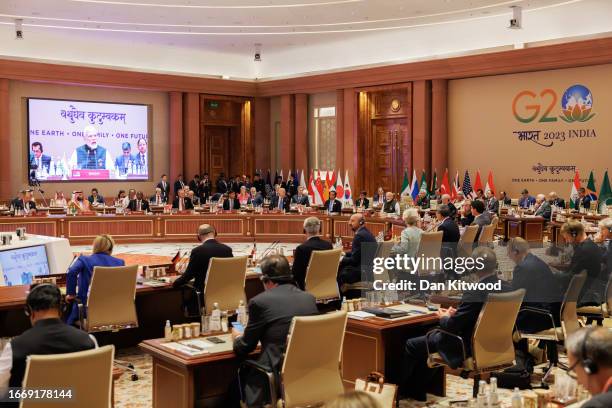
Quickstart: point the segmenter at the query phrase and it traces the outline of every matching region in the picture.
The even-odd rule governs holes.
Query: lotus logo
[[[591,113],[593,102],[592,95],[589,89],[582,85],[576,84],[568,88],[563,95],[561,101],[561,106],[563,115],[559,117],[567,123],[577,122],[585,122],[591,119],[595,114]]]

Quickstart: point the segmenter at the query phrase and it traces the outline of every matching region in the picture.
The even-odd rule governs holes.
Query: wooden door
[[[401,186],[403,174],[404,163],[409,156],[405,158],[407,134],[407,127],[404,119],[389,119],[387,120],[379,120],[373,121],[372,130],[372,141],[371,145],[373,153],[370,157],[374,160],[372,168],[374,177],[370,177],[369,191],[372,195],[380,185],[386,191],[390,191],[397,192]]]
[[[226,178],[229,177],[229,150],[230,128],[221,126],[206,126],[205,133],[205,142],[208,147],[207,152],[208,150],[208,171],[211,179],[214,183],[222,171],[225,174]]]

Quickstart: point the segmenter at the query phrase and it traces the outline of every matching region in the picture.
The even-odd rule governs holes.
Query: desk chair
[[[210,259],[204,287],[204,301],[205,313],[209,316],[212,312],[214,303],[218,303],[219,307],[221,311],[236,311],[242,299],[246,303],[245,286],[247,263],[247,256],[239,256],[241,257],[223,258],[218,258],[214,257]]]
[[[135,303],[136,285],[138,265],[130,266],[108,267],[95,266],[93,272],[87,304],[86,314],[82,303],[78,303],[80,325],[81,329],[89,333],[106,332],[117,332],[121,330],[139,327]],[[133,364],[116,359],[115,364],[131,372],[132,381],[139,379]]]
[[[473,246],[478,230],[478,225],[471,225],[466,227],[464,231],[459,240],[457,247],[457,255],[463,257],[467,257],[471,256],[473,250]]]
[[[313,295],[318,303],[327,303],[340,298],[337,280],[338,269],[342,252],[342,248],[328,250],[316,251],[312,252],[308,265],[305,278],[305,291]]]
[[[46,400],[25,400],[19,404],[20,408],[47,408],[53,405],[65,407],[111,408],[112,374],[114,351],[114,346],[110,345],[89,350],[71,353],[50,355],[33,355],[28,357],[23,384],[23,388],[36,389],[72,389],[73,400],[54,404]]]
[[[493,244],[493,239],[494,235],[497,225],[492,223],[491,224],[483,226],[479,237],[478,244],[480,246],[487,246],[491,247]]]
[[[422,233],[418,248],[416,254],[417,257],[423,256],[425,258],[439,258],[441,255],[443,232],[441,231],[434,232],[428,232]],[[434,270],[424,269],[418,269],[418,276],[424,276],[442,272],[442,270],[432,269]]]
[[[550,373],[553,367],[559,365],[558,356],[557,343],[562,342],[571,334],[578,330],[580,327],[577,314],[577,301],[586,279],[586,271],[582,271],[581,273],[573,276],[568,286],[561,306],[560,313],[561,327],[557,327],[555,321],[555,316],[547,310],[530,307],[523,307],[519,313],[521,315],[525,313],[535,315],[544,316],[550,319],[552,324],[552,328],[534,333],[524,333],[519,331],[519,337],[527,339],[535,339],[545,341],[547,356],[549,360],[549,365],[541,382],[544,384]]]
[[[343,311],[337,311],[326,314],[313,316],[294,317],[289,332],[284,360],[280,375],[281,381],[281,398],[278,397],[275,373],[253,361],[246,361],[243,365],[259,371],[268,379],[269,391],[271,399],[271,406],[288,408],[297,407],[316,406],[334,398],[338,395],[344,393],[341,371],[341,357],[347,319],[347,313]]]
[[[577,309],[578,316],[586,318],[586,325],[590,324],[592,321],[596,321],[598,325],[603,326],[603,319],[606,318],[612,317],[612,274],[608,281],[605,292],[606,296],[605,302],[599,306],[584,306]]]
[[[473,394],[474,398],[478,393],[479,382],[482,373],[501,370],[515,365],[515,353],[512,333],[520,307],[525,294],[525,289],[519,289],[512,292],[489,294],[486,302],[482,308],[472,335],[472,356],[468,358],[462,337],[440,329],[434,329],[426,334],[427,339],[435,333],[441,333],[454,339],[460,344],[463,352],[463,377],[470,373],[474,373]],[[428,366],[433,368],[446,365],[446,363],[438,353],[430,353],[427,346]]]

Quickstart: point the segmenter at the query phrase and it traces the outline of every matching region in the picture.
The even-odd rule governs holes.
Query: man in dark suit
[[[362,280],[362,269],[364,269],[365,277],[369,281],[371,277],[371,271],[369,268],[376,250],[376,240],[373,234],[366,228],[365,219],[362,213],[354,213],[349,220],[349,225],[355,234],[353,238],[351,252],[345,254],[340,263],[338,277],[338,283],[340,288],[344,283],[354,283]]]
[[[536,197],[535,212],[535,216],[543,217],[546,221],[550,221],[551,217],[552,209],[550,203],[546,199],[544,194],[538,194]]]
[[[530,253],[530,244],[522,238],[518,237],[510,240],[507,246],[508,257],[516,264],[513,271],[512,286],[513,290],[524,288],[526,292],[522,306],[540,309],[551,313],[556,317],[555,324],[559,325],[559,310],[561,299],[561,292],[557,281],[548,265],[538,257]],[[522,332],[532,333],[548,329],[553,326],[548,316],[536,313],[522,312],[517,319],[517,326]]]
[[[264,193],[265,191],[265,181],[260,177],[262,176],[258,173],[257,172],[254,176],[253,183],[252,187],[256,187],[257,192]]]
[[[35,211],[37,210],[35,201],[32,198],[32,194],[30,190],[24,190],[20,192],[20,196],[12,201],[11,204],[13,208],[18,210],[25,211]]]
[[[182,174],[178,174],[177,178],[174,183],[174,194],[177,195],[178,195],[179,190],[181,190],[185,187],[185,183],[184,183]]]
[[[33,142],[31,146],[30,161],[30,169],[34,170],[43,171],[49,173],[50,171],[51,157],[47,155],[43,154],[43,145],[39,142]]]
[[[223,209],[224,211],[235,210],[239,210],[240,208],[240,203],[236,198],[236,194],[234,191],[230,190],[228,194],[228,198],[223,201]]]
[[[485,195],[486,196],[485,205],[485,210],[491,214],[498,214],[499,212],[499,202],[492,191],[488,190]]]
[[[432,369],[427,366],[427,349],[431,353],[438,352],[448,365],[455,370],[463,363],[463,355],[460,344],[455,338],[437,331],[427,339],[423,336],[410,339],[405,344],[402,379],[399,392],[401,397],[407,397],[425,402],[427,385],[439,368]],[[475,326],[482,308],[490,292],[486,290],[475,291],[465,291],[457,308],[442,309],[438,311],[440,318],[440,328],[462,338],[467,356],[471,356],[471,340]],[[478,247],[473,251],[472,258],[482,260],[483,269],[475,269],[479,282],[493,284],[499,282],[496,275],[497,261],[495,253],[490,247]],[[503,291],[511,289],[503,280],[501,286]]]
[[[104,203],[104,197],[100,195],[97,188],[92,188],[91,193],[91,194],[88,198],[89,203],[94,206],[101,205],[105,204]]]
[[[355,207],[359,208],[368,209],[369,207],[369,201],[367,197],[367,193],[366,191],[362,191],[359,196],[359,197],[360,198],[355,201]]]
[[[4,397],[8,387],[21,387],[26,370],[27,360],[30,355],[38,355],[61,354],[94,349],[97,345],[95,339],[85,332],[68,325],[60,320],[61,312],[60,308],[62,296],[58,287],[52,284],[46,283],[31,287],[26,300],[26,314],[30,320],[32,327],[10,341],[4,348],[0,357],[0,400]],[[7,403],[0,404],[3,407],[18,407],[19,403]]]
[[[149,201],[151,205],[162,205],[166,203],[166,200],[160,187],[156,187],[154,196],[151,196]]]
[[[218,177],[217,181],[216,182],[216,187],[217,193],[222,194],[224,194],[228,192],[229,186],[226,180],[225,181],[225,176],[223,172],[221,172]]]
[[[550,203],[552,207],[553,205],[559,208],[564,209],[565,207],[565,202],[563,198],[558,197],[557,193],[555,192],[550,192],[548,198]]]
[[[471,225],[478,225],[478,230],[474,242],[477,243],[478,241],[483,227],[491,223],[491,218],[489,217],[489,213],[485,212],[485,206],[483,202],[479,200],[473,200],[471,204],[471,212],[474,217],[474,219]]]
[[[523,189],[521,193],[521,197],[519,199],[519,208],[527,209],[528,208],[535,204],[535,199],[533,196],[529,195],[529,193],[527,189]]]
[[[201,181],[200,177],[197,173],[189,183],[189,187],[191,191],[194,191],[194,194],[199,197],[200,193],[200,181]]]
[[[208,173],[204,173],[199,186],[199,196],[203,203],[207,201],[210,196],[212,191],[211,188],[212,188],[210,180],[209,175]]]
[[[208,270],[210,259],[214,257],[219,258],[226,258],[233,257],[232,248],[216,240],[216,231],[214,227],[208,224],[203,224],[198,227],[197,236],[201,244],[192,250],[190,256],[188,265],[184,273],[174,281],[173,286],[176,288],[184,285],[194,279],[194,288],[203,294],[204,284]]]
[[[122,145],[122,155],[115,157],[115,167],[120,173],[124,175],[132,171],[131,167],[134,163],[134,158],[131,152],[131,146],[129,142],[123,142]]]
[[[585,188],[581,187],[578,191],[578,197],[571,199],[575,210],[579,210],[581,208],[585,208],[586,210],[590,210],[591,196],[586,194],[586,192]]]
[[[510,206],[511,204],[511,198],[506,195],[508,194],[504,191],[500,191],[499,196],[498,202],[502,203],[505,206]]]
[[[443,194],[441,197],[441,203],[448,206],[449,208],[449,217],[452,221],[457,219],[457,208],[451,201],[451,196],[448,194]]]
[[[136,195],[136,198],[129,201],[128,208],[131,211],[141,211],[148,212],[149,210],[149,205],[148,200],[144,199],[144,195],[142,191],[138,191]]]
[[[194,208],[193,204],[189,198],[185,196],[185,191],[181,189],[182,190],[178,190],[178,196],[174,199],[173,204],[173,208],[177,209],[180,211],[187,210],[191,210]]]
[[[256,190],[256,187],[252,186],[250,190],[250,196],[247,203],[256,207],[263,205],[264,199],[262,193]]]
[[[167,180],[167,176],[166,174],[162,174],[160,181],[156,186],[157,189],[158,187],[161,191],[162,196],[164,201],[167,202],[169,201],[170,188],[169,184]]]
[[[584,327],[570,335],[567,340],[566,345],[569,362],[568,374],[576,379],[593,397],[586,401],[581,408],[607,408],[612,406],[612,331],[604,327]]]
[[[324,206],[328,213],[340,213],[342,208],[342,205],[340,201],[336,199],[336,192],[332,190],[333,191],[329,191],[329,199],[325,201]]]
[[[291,202],[297,205],[309,206],[309,199],[304,187],[300,186],[298,186],[297,190],[297,194],[293,195],[291,198]]]
[[[272,197],[270,205],[270,210],[275,210],[288,211],[290,208],[290,198],[286,194],[286,189],[281,187],[278,190],[277,194]]]
[[[303,228],[306,236],[306,241],[301,244],[295,249],[294,256],[294,260],[292,268],[292,273],[296,283],[300,289],[304,290],[306,273],[312,252],[319,250],[328,250],[333,249],[331,242],[321,239],[319,235],[320,233],[321,221],[315,217],[309,217],[304,220]]]
[[[456,256],[457,244],[460,238],[460,233],[459,228],[455,220],[450,217],[451,213],[449,205],[442,204],[437,207],[436,213],[436,217],[440,223],[438,226],[437,231],[442,231],[443,233],[441,249],[441,257],[452,257]]]
[[[293,284],[293,280],[287,259],[281,255],[272,255],[263,259],[261,263],[262,277],[266,290],[253,298],[249,301],[249,320],[243,334],[233,328],[232,335],[234,339],[233,350],[240,357],[247,357],[261,342],[261,353],[256,363],[272,371],[277,379],[276,384],[280,384],[279,374],[283,361],[283,356],[286,348],[287,338],[293,317],[298,316],[318,315],[315,299],[311,294],[302,291]],[[258,371],[252,370],[247,373],[241,372],[244,399],[248,407],[262,407],[269,401],[267,381]]]

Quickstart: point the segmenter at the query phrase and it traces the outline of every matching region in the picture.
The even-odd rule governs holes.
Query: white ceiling
[[[81,64],[114,66],[123,68],[205,75],[226,75],[239,78],[267,78],[369,65],[438,57],[533,42],[612,32],[612,0],[224,0],[0,0],[0,55]],[[507,27],[513,5],[523,6],[523,30],[511,30]],[[14,40],[14,18],[23,18],[24,40]],[[261,44],[262,63],[252,61],[256,44]]]

